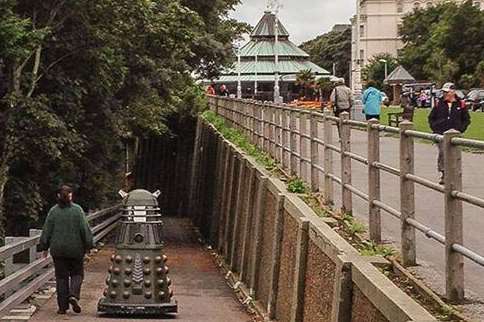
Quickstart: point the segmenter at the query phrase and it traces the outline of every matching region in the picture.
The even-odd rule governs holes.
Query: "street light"
[[[238,60],[237,69],[237,98],[240,99],[242,98],[242,94],[241,75],[241,57],[240,53],[241,49],[241,44],[239,39],[236,43],[237,55],[237,62]]]
[[[388,61],[384,59],[381,59],[378,61],[385,64],[385,79],[387,79],[388,75],[388,68],[387,70],[388,66],[387,68],[388,64]]]

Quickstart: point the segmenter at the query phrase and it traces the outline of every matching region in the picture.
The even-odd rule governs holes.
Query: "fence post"
[[[349,120],[349,113],[343,112],[339,121],[341,130],[341,169],[342,191],[342,214],[352,214],[352,192],[344,186],[351,185],[351,158],[345,152],[351,152],[351,125],[344,122]]]
[[[401,219],[401,242],[402,264],[405,266],[411,266],[416,265],[416,243],[415,228],[407,223],[407,219],[415,219],[415,190],[414,183],[406,178],[406,174],[414,174],[414,138],[407,135],[406,136],[405,131],[413,129],[413,124],[408,121],[404,121],[399,124],[400,130],[400,169],[401,175],[400,179]]]
[[[307,182],[306,179],[305,181],[306,177],[305,175],[307,170],[305,158],[305,139],[306,141],[305,135],[307,135],[307,121],[306,114],[302,112],[299,112],[299,149],[298,153],[300,157],[299,158],[299,167],[300,177],[302,180]]]
[[[380,158],[380,137],[378,128],[373,128],[374,125],[379,125],[379,120],[373,119],[368,122],[368,171],[369,211],[369,226],[370,240],[376,243],[381,243],[381,219],[380,208],[375,206],[373,202],[381,199],[380,192],[380,170],[374,166],[374,162],[379,162]]]
[[[37,260],[37,246],[34,246],[30,248],[29,259],[30,264],[36,260]],[[42,232],[42,230],[40,229],[29,229],[29,237],[40,236]]]
[[[289,141],[290,133],[287,129],[288,112],[285,108],[282,112],[282,147],[283,145],[282,152],[282,163],[283,169],[289,169],[290,165],[290,154],[288,154],[286,149],[289,148]]]
[[[297,145],[297,135],[296,130],[297,132],[296,119],[296,112],[294,111],[290,111],[290,171],[291,175],[297,175],[297,158],[295,154],[296,153]]]
[[[332,150],[327,146],[332,144],[333,137],[333,133],[331,121],[327,117],[331,115],[330,111],[325,110],[324,115],[324,168],[325,172],[324,183],[324,195],[325,203],[330,204],[334,204],[334,187],[332,178],[330,176],[333,171],[333,155]]]
[[[276,107],[276,121],[275,123],[277,124],[276,129],[276,160],[281,164],[282,164],[284,155],[284,151],[282,147],[284,131],[283,128],[282,120],[281,119],[283,111],[280,107]]]
[[[445,210],[446,262],[446,296],[451,301],[462,301],[464,298],[464,267],[463,256],[459,253],[453,250],[453,244],[463,245],[463,211],[462,202],[454,197],[453,191],[462,191],[462,162],[461,149],[457,146],[452,144],[452,139],[460,136],[460,132],[455,130],[451,130],[444,133],[444,137],[443,141],[444,149],[445,187]]]
[[[274,159],[276,159],[276,145],[275,143],[276,141],[275,136],[276,138],[275,132],[276,134],[275,119],[275,109],[273,106],[269,106],[269,151],[268,151],[270,156]]]
[[[311,157],[310,155],[311,163],[311,176],[310,180],[311,184],[311,192],[319,192],[319,169],[316,168],[316,166],[320,166],[319,153],[319,144],[315,140],[318,136],[318,124],[319,124],[316,113],[312,112],[310,115],[310,120],[311,152]]]

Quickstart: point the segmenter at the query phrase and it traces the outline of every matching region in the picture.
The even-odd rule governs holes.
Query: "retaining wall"
[[[224,259],[226,264],[266,317],[279,321],[330,322],[376,322],[437,321],[431,315],[392,283],[366,258],[362,256],[296,195],[289,193],[281,180],[273,177],[251,157],[246,155],[231,143],[227,141],[210,125],[199,118],[193,164],[191,172],[190,212],[195,223],[199,225],[205,237]]]

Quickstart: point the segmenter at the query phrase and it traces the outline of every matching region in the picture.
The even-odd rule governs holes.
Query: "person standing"
[[[83,209],[78,205],[72,202],[73,198],[73,192],[71,187],[67,185],[62,185],[57,193],[57,204],[51,208],[49,212],[42,230],[39,249],[43,252],[43,258],[47,257],[49,249],[53,258],[55,270],[58,309],[57,314],[66,314],[70,304],[74,312],[81,313],[81,308],[79,304],[81,287],[84,275],[83,262],[85,254],[93,247],[93,238]]]
[[[375,119],[380,119],[381,110],[381,106],[383,99],[381,92],[376,87],[375,81],[370,81],[367,83],[367,87],[363,94],[362,101],[364,105],[363,113],[365,114],[366,120]]]
[[[464,102],[457,96],[454,84],[449,82],[444,84],[442,88],[443,96],[437,103],[429,115],[428,120],[430,127],[434,133],[442,135],[447,131],[451,129],[454,129],[462,133],[466,131],[471,122],[470,114]],[[438,142],[438,157],[437,168],[441,175],[439,183],[444,185],[445,181],[444,154],[443,142]]]
[[[351,109],[353,105],[353,94],[350,88],[345,85],[345,78],[338,78],[335,82],[335,87],[331,93],[330,98],[330,103],[333,108],[333,112],[336,117],[340,117],[340,114],[344,112],[350,113]],[[338,133],[341,139],[340,126],[338,122]]]
[[[224,84],[223,83],[220,87],[220,96],[229,97],[230,94],[228,89],[226,85]]]

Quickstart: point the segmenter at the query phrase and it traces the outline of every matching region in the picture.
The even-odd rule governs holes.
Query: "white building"
[[[356,63],[360,62],[362,68],[373,56],[383,53],[387,53],[397,57],[397,51],[402,48],[403,44],[398,35],[398,29],[404,15],[416,9],[432,5],[445,0],[356,0],[359,5],[359,20],[357,15],[352,20],[352,26],[353,30],[352,39],[352,85],[360,77],[354,74],[357,72]],[[484,10],[484,0],[473,0],[473,3]],[[466,0],[453,0],[457,2],[463,2]]]

